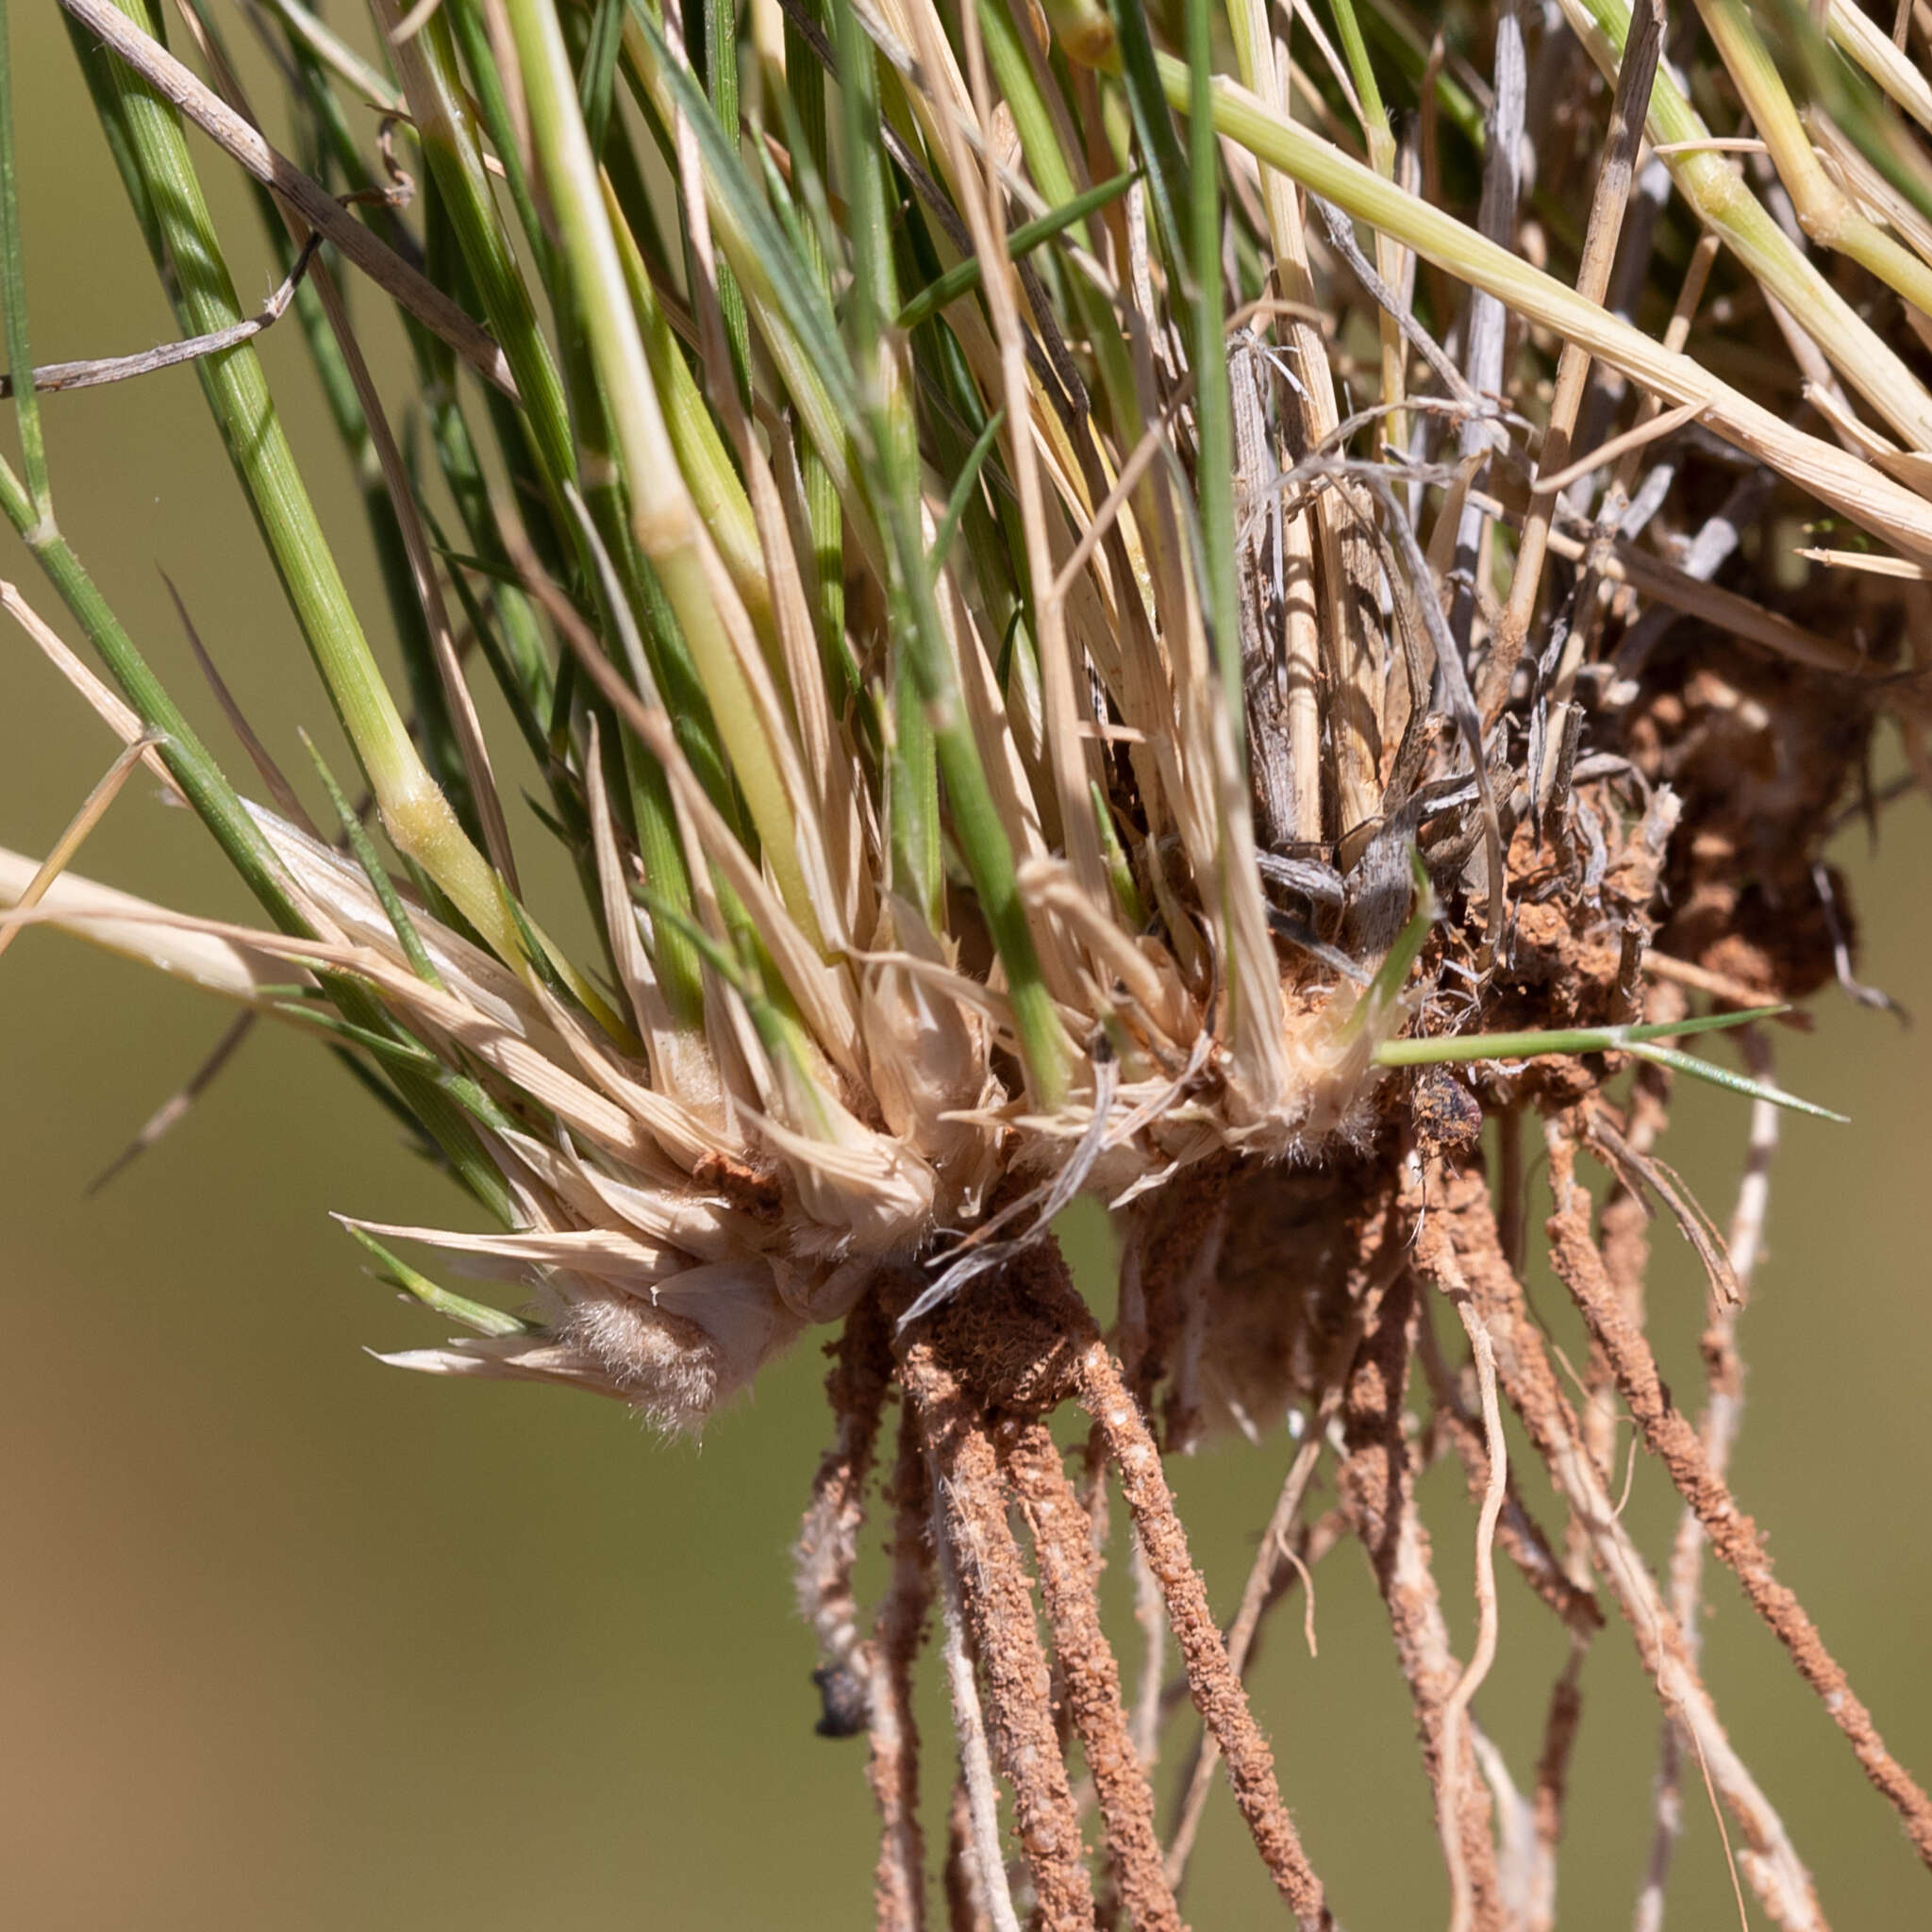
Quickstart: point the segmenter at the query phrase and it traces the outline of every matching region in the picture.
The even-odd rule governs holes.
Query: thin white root
[[[1682,1824],[1683,1740],[1675,1724],[1663,1724],[1656,1779],[1652,1837],[1633,1923],[1633,1932],[1662,1932],[1668,1878]],[[1762,1247],[1772,1163],[1779,1138],[1779,1110],[1773,1103],[1754,1101],[1745,1166],[1728,1235],[1729,1257],[1740,1297],[1747,1297]],[[1714,1309],[1708,1343],[1713,1369],[1701,1432],[1712,1471],[1724,1474],[1741,1419],[1743,1388],[1735,1355],[1735,1330],[1740,1306]],[[1671,1561],[1671,1602],[1690,1660],[1695,1665],[1701,1647],[1700,1603],[1705,1537],[1695,1511],[1686,1507],[1681,1515]],[[1749,1027],[1741,1034],[1746,1064],[1753,1078],[1769,1083],[1773,1078],[1773,1052],[1762,1028]]]
[[[1460,1822],[1460,1733],[1470,1703],[1492,1666],[1497,1648],[1499,1617],[1493,1561],[1494,1532],[1504,1505],[1507,1479],[1507,1450],[1498,1398],[1493,1347],[1487,1329],[1465,1291],[1452,1298],[1471,1344],[1480,1387],[1489,1469],[1475,1541],[1475,1588],[1478,1609],[1478,1633],[1471,1659],[1441,1710],[1442,1775],[1438,1788],[1438,1826],[1452,1883],[1451,1932],[1469,1932],[1474,1910],[1474,1891],[1463,1853]]]
[[[996,1932],[1021,1932],[1021,1924],[1012,1899],[1000,1843],[998,1795],[974,1667],[967,1644],[963,1609],[954,1554],[942,1504],[935,1503],[933,1535],[943,1617],[942,1652],[948,1681],[972,1824],[974,1858]],[[938,1495],[938,1474],[934,1471],[935,1491]]]

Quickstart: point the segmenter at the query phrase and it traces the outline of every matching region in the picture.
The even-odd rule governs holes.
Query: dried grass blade
[[[135,768],[158,741],[158,735],[147,731],[123,749],[79,808],[30,880],[13,896],[11,914],[0,919],[0,954],[4,954],[19,928],[19,916],[27,913],[40,904],[124,787]]]

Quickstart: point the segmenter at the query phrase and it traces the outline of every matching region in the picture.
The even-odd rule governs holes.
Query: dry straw
[[[0,502],[109,682],[10,584],[0,603],[127,747],[44,861],[0,855],[1,939],[52,922],[315,1034],[341,1053],[485,1212],[480,1228],[346,1224],[382,1274],[463,1335],[390,1357],[432,1374],[556,1382],[617,1397],[665,1429],[696,1429],[807,1328],[836,1324],[833,1441],[811,1488],[797,1585],[824,1650],[827,1729],[870,1733],[880,1925],[1173,1925],[1217,1766],[1290,1912],[1309,1928],[1332,1915],[1242,1684],[1264,1619],[1347,1537],[1368,1551],[1413,1705],[1457,1928],[1551,1924],[1579,1664],[1617,1603],[1666,1720],[1642,1924],[1658,1923],[1688,1749],[1734,1826],[1738,1874],[1781,1926],[1824,1924],[1802,1857],[1724,1730],[1697,1666],[1701,1549],[1730,1569],[1932,1864],[1932,1805],[1893,1758],[1726,1486],[1739,1409],[1735,1322],[1757,1243],[1776,1107],[1761,1029],[1738,1074],[1672,1041],[1772,1016],[1849,964],[1822,841],[1882,719],[1925,774],[1925,695],[1907,637],[1932,558],[1932,184],[1909,17],[1896,44],[1854,9],[1701,0],[1696,23],[1609,0],[1445,11],[1426,34],[1398,0],[1141,9],[1137,0],[379,0],[364,44],[294,0],[62,0],[106,138],[181,327],[163,353],[32,370],[8,91],[0,86],[0,290],[21,453]],[[268,804],[237,792],[60,536],[41,396],[192,359],[358,772],[277,765],[194,644]],[[171,913],[68,869],[140,762],[195,808],[263,907],[258,930]],[[1268,1447],[1286,1416],[1307,1425],[1231,1625],[1190,1555],[1162,1459],[1227,1426]],[[278,420],[253,339],[291,313],[320,371],[386,572],[387,608],[357,609]],[[1528,1789],[1481,1729],[1481,1686],[1508,1661],[1495,1568],[1514,1563],[1571,1641]],[[1701,1426],[1667,1392],[1642,1327],[1649,1202],[1678,1219],[1709,1268],[1712,1380]],[[1678,1074],[1748,1095],[1757,1127],[1730,1252],[1654,1151]],[[1595,1343],[1579,1404],[1557,1378],[1522,1286],[1531,1216],[1524,1144],[1541,1124],[1555,1192],[1548,1250]],[[1684,1531],[1665,1587],[1610,1500],[1620,1405],[1684,1497]],[[199,170],[242,166],[289,279],[259,316],[240,308]],[[913,1670],[938,1629],[958,1740],[949,1840],[924,1840]],[[1124,1258],[1110,1333],[1070,1288],[1052,1223],[1078,1193],[1111,1204]],[[410,422],[387,419],[341,283],[394,304],[414,366]],[[1095,1591],[1117,1491],[1138,1579],[1140,1684],[1126,1683]],[[526,903],[518,866],[580,885],[597,951],[570,958]],[[1416,1486],[1432,1456],[1463,1460],[1475,1511],[1425,1531]],[[260,122],[226,43],[260,35],[287,92]],[[1184,1701],[1202,1727],[1164,1822],[1155,1758]],[[853,1566],[882,1504],[893,1559],[882,1602],[858,1603]],[[426,1247],[513,1291],[473,1300],[404,1257]],[[511,815],[497,768],[515,757],[541,774],[541,825]],[[487,746],[470,690],[492,679],[522,743]],[[382,626],[402,649],[408,702],[391,694],[368,641]],[[1474,1598],[1474,1654],[1455,1654],[1442,1592]],[[1075,1477],[1047,1424],[1064,1409],[1087,1431]],[[1594,1212],[1578,1157],[1612,1179]]]

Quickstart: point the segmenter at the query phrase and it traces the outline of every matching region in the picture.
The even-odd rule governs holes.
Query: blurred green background
[[[858,1926],[868,1923],[872,1827],[859,1744],[813,1737],[812,1645],[791,1608],[787,1553],[823,1434],[817,1352],[799,1350],[696,1444],[656,1441],[614,1406],[550,1391],[430,1383],[382,1369],[363,1350],[429,1341],[437,1328],[365,1279],[329,1208],[402,1222],[463,1216],[456,1191],[398,1150],[391,1126],[315,1047],[261,1027],[183,1127],[93,1201],[81,1191],[202,1057],[227,1021],[210,1003],[53,933],[29,932],[0,963],[0,1196],[5,1202],[5,1354],[0,1359],[0,1924],[37,1928]],[[1735,1481],[1902,1759],[1932,1774],[1932,1678],[1926,1672],[1932,1335],[1924,1228],[1932,1039],[1829,995],[1812,1036],[1776,1035],[1783,1079],[1856,1117],[1850,1129],[1787,1121],[1757,1299],[1744,1322],[1750,1400]],[[190,661],[157,571],[170,572],[247,714],[287,764],[328,716],[188,370],[46,403],[60,521],[135,636],[238,774],[243,767]],[[1344,1548],[1318,1574],[1319,1660],[1284,1624],[1255,1674],[1287,1794],[1341,1915],[1355,1929],[1437,1923],[1443,1889],[1405,1698],[1365,1563]],[[52,7],[15,9],[22,175],[38,359],[128,353],[174,335]],[[1845,1927],[1924,1925],[1932,1887],[1821,1710],[1721,1575],[1712,1580],[1707,1668],[1722,1710]],[[1559,1899],[1566,1926],[1625,1924],[1647,1845],[1657,1716],[1620,1624],[1589,1658]],[[42,852],[113,755],[110,739],[20,635],[0,639],[0,843]],[[1893,810],[1875,854],[1858,830],[1841,843],[1865,930],[1864,973],[1911,1006],[1932,1011],[1924,800]],[[87,848],[81,870],[175,905],[246,918],[252,910],[195,825],[137,780]],[[1218,1443],[1174,1473],[1218,1607],[1230,1610],[1290,1451],[1279,1433],[1261,1449]],[[271,379],[374,631],[382,608],[358,504],[291,325],[264,341]],[[1478,1713],[1526,1782],[1562,1638],[1511,1585],[1500,1662]],[[1747,1108],[1702,1090],[1682,1095],[1667,1152],[1722,1221],[1728,1216]],[[1200,1927],[1272,1921],[1224,1792],[1211,1808],[1188,1907]],[[1693,1773],[1669,1923],[1699,1928],[1736,1921],[1720,1842]],[[1658,1227],[1654,1333],[1679,1390],[1695,1391],[1701,1280],[1675,1232]],[[273,286],[257,223],[232,175],[196,142],[245,303]],[[1450,1616],[1467,1645],[1471,1514],[1441,1470],[1428,1485]],[[1655,1468],[1640,1466],[1629,1518],[1654,1556],[1666,1549],[1675,1507]],[[79,642],[10,534],[0,570]],[[929,1784],[949,1765],[943,1710],[927,1696]],[[1540,1303],[1574,1357],[1581,1343],[1545,1280]],[[378,325],[377,367],[401,366]]]

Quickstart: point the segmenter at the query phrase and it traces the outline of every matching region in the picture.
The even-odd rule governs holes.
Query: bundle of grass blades
[[[51,921],[319,1035],[487,1211],[483,1232],[348,1224],[382,1272],[463,1336],[391,1358],[418,1370],[572,1385],[693,1430],[806,1328],[836,1323],[833,1442],[812,1485],[797,1584],[824,1648],[825,1728],[870,1732],[880,1926],[919,1926],[938,1862],[951,1924],[1173,1926],[1217,1766],[1294,1917],[1330,1921],[1241,1686],[1261,1621],[1341,1539],[1368,1548],[1413,1704],[1458,1927],[1549,1924],[1574,1701],[1558,1696],[1532,1802],[1476,1730],[1472,1702],[1497,1655],[1494,1563],[1514,1562],[1582,1653],[1618,1607],[1667,1717],[1642,1923],[1660,1914],[1687,1743],[1736,1825],[1740,1874],[1781,1926],[1825,1923],[1801,1856],[1722,1728],[1697,1669],[1701,1529],[1932,1863],[1932,1805],[1893,1758],[1725,1486],[1738,1409],[1735,1335],[1780,1106],[1761,1024],[1737,1074],[1670,1040],[1767,1017],[1849,969],[1850,908],[1819,855],[1887,721],[1924,779],[1926,703],[1907,640],[1932,558],[1932,104],[1908,48],[1845,1],[1701,0],[1696,18],[1602,0],[1413,17],[1400,0],[1288,7],[904,0],[430,0],[348,38],[299,0],[62,0],[108,141],[181,327],[177,350],[32,369],[8,111],[0,90],[0,283],[21,453],[0,499],[117,694],[11,585],[0,599],[128,747],[44,862],[0,855],[7,925]],[[270,803],[238,794],[58,533],[42,398],[191,358],[359,773],[284,772],[211,680]],[[263,907],[260,930],[172,914],[71,871],[79,841],[143,762],[198,812]],[[1237,1611],[1218,1624],[1160,1461],[1227,1426],[1266,1444],[1291,1413],[1307,1424]],[[388,575],[387,610],[352,607],[250,341],[286,310],[318,363]],[[1753,1165],[1730,1248],[1654,1153],[1680,1075],[1734,1086],[1753,1108]],[[1661,1383],[1642,1324],[1649,1202],[1678,1218],[1710,1271],[1707,1410],[1694,1424]],[[1429,1455],[1460,1457],[1474,1494],[1479,1628],[1470,1658],[1453,1653],[1415,1487]],[[1619,1403],[1683,1492],[1691,1554],[1659,1583],[1608,1498]],[[1530,1136],[1549,1152],[1548,1250],[1595,1343],[1578,1409],[1524,1299]],[[260,317],[241,308],[197,171],[248,172],[290,279]],[[949,1844],[924,1846],[911,1681],[936,1624],[959,1738]],[[1119,1321],[1104,1337],[1062,1267],[1051,1223],[1081,1192],[1109,1204],[1123,1234]],[[1094,1591],[1109,1480],[1125,1500],[1144,1636],[1129,1699]],[[409,422],[388,421],[350,319],[353,284],[400,316],[419,384]],[[496,685],[548,792],[515,840],[471,694]],[[561,848],[597,938],[572,958],[518,880],[533,839]],[[1170,1819],[1153,1802],[1170,1655],[1203,1722]],[[883,1602],[862,1614],[852,1581],[867,1517],[884,1507],[895,1559]],[[264,42],[287,93],[258,124],[228,42]],[[442,1287],[399,1247],[510,1284],[491,1303]],[[1077,1485],[1048,1425],[1064,1404],[1090,1419]],[[408,702],[385,687],[369,637],[401,646]],[[1507,1469],[1506,1406],[1541,1469]],[[1599,1213],[1577,1156],[1612,1177]]]

